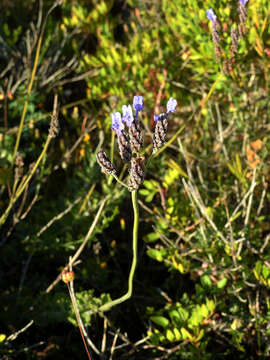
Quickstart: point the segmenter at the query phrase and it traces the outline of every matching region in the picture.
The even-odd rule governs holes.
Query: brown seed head
[[[116,174],[116,169],[114,165],[111,162],[109,158],[105,152],[101,150],[97,153],[97,155],[96,156],[98,164],[99,164],[103,172],[110,175]]]
[[[130,173],[130,177],[128,183],[128,185],[129,191],[133,191],[138,189],[141,184],[143,183],[144,179],[144,168],[143,164],[144,158],[142,157],[138,158],[132,158],[130,164],[131,162]]]

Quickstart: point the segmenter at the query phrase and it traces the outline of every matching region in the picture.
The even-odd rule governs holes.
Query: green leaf
[[[227,278],[225,278],[221,279],[220,281],[218,281],[217,285],[216,285],[218,289],[222,289],[226,286],[227,282]]]
[[[177,310],[180,316],[182,322],[184,322],[188,319],[189,315],[188,311],[183,308],[184,307],[180,307],[178,308],[177,309]]]
[[[184,341],[184,339],[188,339],[192,341],[193,339],[193,338],[192,334],[185,329],[186,328],[181,328],[181,332],[183,339]]]
[[[216,305],[214,301],[213,300],[209,300],[207,297],[206,301],[206,305],[210,313],[213,313],[215,309]]]
[[[175,340],[175,336],[172,330],[168,329],[166,331],[166,338],[171,342],[173,342]]]
[[[4,341],[5,341],[6,337],[6,335],[4,334],[0,334],[0,343]]]
[[[151,316],[150,319],[152,321],[156,324],[164,328],[166,328],[169,324],[169,320],[166,318],[162,316]]]
[[[200,311],[201,313],[204,317],[205,318],[207,318],[209,314],[208,310],[205,304],[202,304]]]
[[[161,262],[163,261],[163,255],[161,250],[151,249],[147,251],[148,256],[149,256],[155,260]]]
[[[209,276],[205,274],[203,276],[202,274],[200,281],[201,279],[201,283],[203,287],[207,288],[211,288],[212,286],[212,282]]]
[[[169,315],[172,321],[180,322],[181,321],[181,317],[178,311],[176,310],[171,310],[170,312],[169,310]]]
[[[267,266],[265,265],[263,265],[262,271],[264,279],[267,279],[269,275],[270,272]]]
[[[157,241],[160,237],[161,236],[157,233],[153,233],[155,232],[147,234],[144,238],[144,241],[147,243],[151,243]]]
[[[175,336],[175,340],[178,341],[182,339],[182,336],[179,330],[177,329],[179,328],[174,328],[173,331]]]

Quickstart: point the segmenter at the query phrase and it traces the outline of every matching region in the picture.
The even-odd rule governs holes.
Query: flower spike
[[[171,112],[176,112],[177,101],[171,97],[167,103],[167,114],[169,114]]]
[[[138,114],[143,108],[143,97],[141,96],[134,96],[133,101],[133,107],[135,111],[135,121],[137,121],[138,115]]]
[[[177,102],[174,98],[170,98],[168,102],[167,103],[167,112],[159,115],[154,115],[154,120],[156,123],[153,139],[153,154],[157,151],[163,146],[166,141],[166,136],[168,125],[168,121],[167,119],[169,114],[176,111]]]
[[[111,116],[112,124],[111,129],[116,131],[117,136],[120,136],[121,133],[124,129],[124,125],[121,118],[121,114],[118,112],[114,113],[112,113]]]
[[[206,11],[207,17],[212,23],[216,22],[217,17],[214,12],[212,8],[210,8],[210,9]]]
[[[124,105],[122,106],[122,110],[123,116],[122,121],[126,123],[127,126],[129,129],[132,124],[134,120],[132,109],[131,105]]]

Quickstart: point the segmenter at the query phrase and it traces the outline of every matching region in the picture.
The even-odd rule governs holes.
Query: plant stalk
[[[128,281],[128,292],[119,298],[105,304],[101,306],[97,311],[104,312],[109,310],[113,307],[127,300],[132,296],[133,288],[133,281],[136,267],[137,263],[137,258],[138,236],[139,214],[138,200],[137,197],[137,190],[131,192],[134,215],[133,230],[133,240],[132,244],[133,254],[133,258]]]

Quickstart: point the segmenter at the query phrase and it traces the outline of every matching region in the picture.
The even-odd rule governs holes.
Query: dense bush
[[[269,70],[270,46],[268,21],[270,5],[266,0],[244,2],[230,1],[169,0],[51,1],[42,2],[5,0],[0,6],[0,100],[1,128],[0,142],[1,240],[1,319],[0,352],[2,359],[81,358],[85,355],[67,286],[61,281],[61,270],[71,264],[75,273],[74,289],[79,314],[88,333],[87,337],[92,359],[263,359],[270,355],[270,319],[269,204]],[[145,180],[138,193],[140,211],[138,260],[132,298],[101,314],[97,309],[126,292],[132,255],[132,234],[133,214],[130,193],[111,177],[102,175],[95,156],[102,147],[120,170],[122,166],[109,113],[121,111],[122,105],[132,103],[133,95],[144,95],[144,109],[140,114],[145,130],[145,158],[150,156],[154,126],[153,115],[162,113],[170,96],[178,101],[177,113],[169,118],[168,142],[152,159]],[[243,33],[233,50],[232,27]],[[216,24],[207,18],[206,11],[211,7],[217,16]],[[125,182],[128,174],[126,165],[119,177]],[[219,36],[218,44],[212,35],[216,28]],[[243,24],[243,12],[246,7],[247,16]]]

